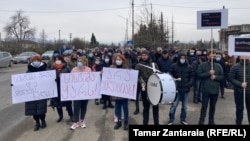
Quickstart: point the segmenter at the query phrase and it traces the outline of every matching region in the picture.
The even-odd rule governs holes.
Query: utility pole
[[[61,39],[60,38],[60,29],[59,31],[59,40],[58,42],[59,44]]]
[[[70,38],[70,45],[71,47],[71,42],[72,34],[71,32],[69,36]]]
[[[173,15],[172,16],[172,49],[174,46],[174,28]]]
[[[133,43],[133,48],[135,43],[134,38],[134,0],[132,0],[132,38],[131,36]]]

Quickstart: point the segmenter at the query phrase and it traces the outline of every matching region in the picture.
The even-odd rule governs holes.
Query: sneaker
[[[182,120],[181,123],[183,125],[188,125],[188,123],[184,120]]]
[[[173,122],[171,121],[166,125],[173,125]]]
[[[86,125],[84,121],[81,121],[80,124],[81,128],[86,128]]]
[[[73,123],[73,124],[70,128],[74,130],[79,127],[79,124],[77,123]]]

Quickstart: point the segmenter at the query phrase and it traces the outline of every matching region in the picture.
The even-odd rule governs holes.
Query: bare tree
[[[46,39],[47,39],[47,36],[44,29],[42,29],[42,32],[40,34],[40,40],[44,47],[45,43]]]
[[[25,13],[21,10],[18,10],[15,15],[14,15],[9,19],[11,19],[10,23],[6,23],[8,24],[4,27],[5,34],[6,32],[6,37],[11,38],[15,38],[20,45],[22,45],[22,42],[25,40],[33,38],[35,34],[36,30],[37,29],[29,27],[30,25],[30,21],[28,17],[22,14]]]

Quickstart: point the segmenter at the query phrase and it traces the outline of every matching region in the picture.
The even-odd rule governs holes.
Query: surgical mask
[[[192,53],[191,51],[190,55],[194,55],[193,51]]]
[[[93,54],[89,54],[88,57],[92,58],[93,56]]]
[[[60,60],[56,60],[55,64],[56,63],[57,64],[61,64],[63,62]]]
[[[77,67],[82,68],[83,67],[83,63],[81,62],[77,62]]]
[[[180,63],[183,64],[185,63],[185,59],[180,59]]]
[[[203,52],[204,55],[208,54],[206,53],[208,52]]]
[[[100,61],[95,61],[95,64],[100,64]]]
[[[112,56],[112,53],[110,52],[107,53],[109,54],[107,55]]]
[[[121,64],[122,66],[122,60],[116,60],[116,65],[120,66]]]
[[[221,57],[216,57],[216,61],[220,61],[221,59]]]
[[[41,62],[37,61],[33,61],[35,62],[32,62],[33,66],[37,68],[39,67]]]
[[[109,63],[109,59],[108,58],[104,60],[106,62],[104,63]]]

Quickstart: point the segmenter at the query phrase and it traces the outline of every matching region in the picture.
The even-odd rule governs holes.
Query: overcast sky
[[[70,33],[72,33],[72,38],[77,37],[90,41],[91,35],[93,32],[97,40],[101,43],[118,43],[124,41],[126,38],[126,30],[128,33],[128,38],[131,38],[132,32],[132,10],[131,6],[132,0],[0,0],[0,29],[2,40],[5,36],[3,29],[4,25],[10,21],[10,17],[14,15],[18,9],[25,12],[24,15],[28,16],[31,22],[30,26],[37,28],[37,33],[36,38],[39,38],[39,35],[44,28],[49,40],[54,40],[59,38],[59,29],[60,31],[61,39],[69,40]],[[197,29],[197,11],[222,9],[223,6],[228,9],[228,26],[244,24],[250,24],[250,0],[134,0],[134,22],[135,20],[134,32],[136,33],[138,29],[137,23],[141,22],[143,15],[144,4],[148,4],[147,7],[150,13],[152,4],[152,10],[155,16],[159,17],[160,13],[163,12],[164,20],[169,22],[169,27],[171,27],[172,17],[174,22],[174,40],[178,40],[184,42],[196,41],[201,39],[206,40],[211,40],[211,30],[207,29]],[[216,41],[218,41],[218,29],[213,29],[213,36]],[[127,19],[128,21],[128,30],[126,24]]]

